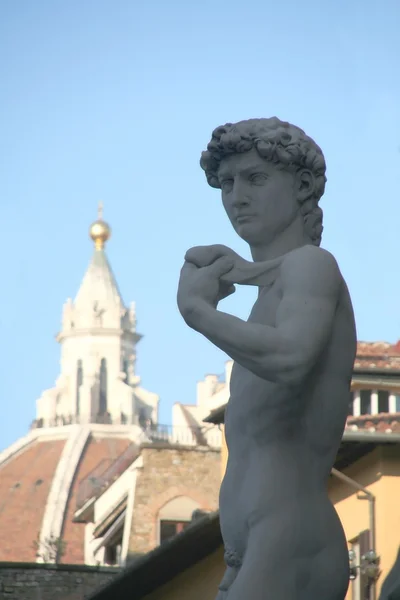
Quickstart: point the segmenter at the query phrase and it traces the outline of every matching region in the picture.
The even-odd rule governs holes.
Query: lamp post
[[[380,559],[375,550],[376,544],[375,506],[375,496],[368,490],[360,484],[338,470],[333,468],[331,474],[346,483],[354,489],[358,491],[357,498],[361,500],[368,500],[369,504],[369,544],[370,550],[361,556],[359,565],[355,565],[355,554],[353,550],[349,550],[350,572],[350,580],[356,579],[358,571],[366,577],[367,581],[364,598],[361,600],[376,600],[376,582],[380,574],[380,569],[379,567]]]
[[[380,559],[372,549],[360,557],[360,564],[356,566],[356,556],[354,550],[349,550],[350,574],[350,580],[353,581],[357,578],[358,572],[366,577],[366,583],[363,600],[372,600],[371,596],[375,594],[375,583],[379,577],[380,573],[379,563],[380,565]]]

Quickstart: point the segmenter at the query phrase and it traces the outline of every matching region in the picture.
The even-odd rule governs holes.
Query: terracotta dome
[[[0,454],[0,561],[36,562],[37,556],[36,543],[44,529],[58,521],[61,525],[60,539],[64,544],[64,553],[59,562],[66,563],[84,563],[85,523],[74,522],[74,515],[81,505],[100,490],[98,486],[100,480],[103,489],[112,482],[107,476],[107,470],[114,479],[118,474],[117,470],[110,473],[110,467],[127,449],[133,447],[131,426],[101,425],[94,424],[87,426],[72,425],[58,428],[34,429],[28,435]],[[79,452],[74,446],[78,440]]]

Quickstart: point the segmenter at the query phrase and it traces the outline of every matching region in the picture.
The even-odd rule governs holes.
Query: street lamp
[[[358,570],[362,576],[366,576],[365,595],[364,600],[370,600],[370,593],[372,585],[376,583],[381,573],[379,566],[380,564],[380,558],[374,550],[370,550],[361,556],[360,564],[356,566],[356,556],[354,550],[349,550],[350,576],[350,580],[353,581],[358,577]]]
[[[365,600],[376,600],[376,582],[380,574],[379,565],[379,558],[375,552],[376,542],[375,519],[375,496],[369,490],[340,471],[334,468],[330,471],[334,476],[346,483],[354,489],[358,491],[357,498],[361,500],[367,500],[369,505],[369,544],[371,549],[361,557],[360,565],[354,565],[355,557],[353,552],[353,563],[349,552],[350,566],[350,579],[353,580],[357,577],[357,569],[359,569],[361,574],[367,577],[366,593]]]

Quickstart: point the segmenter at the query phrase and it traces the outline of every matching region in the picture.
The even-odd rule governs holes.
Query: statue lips
[[[240,223],[245,223],[255,218],[256,216],[257,215],[247,214],[241,214],[236,217],[236,219],[237,223],[242,224]]]

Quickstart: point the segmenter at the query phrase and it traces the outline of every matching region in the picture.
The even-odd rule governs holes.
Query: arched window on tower
[[[83,366],[82,361],[80,358],[77,362],[77,367],[76,388],[76,415],[79,416],[80,414],[80,388],[83,382]]]
[[[107,412],[107,366],[106,359],[102,357],[100,365],[100,383],[99,406],[99,414],[104,416]]]
[[[139,412],[139,419],[138,417],[140,428],[141,426],[143,430],[144,429],[146,428],[147,418],[146,410],[143,408],[141,408]]]
[[[123,371],[125,374],[125,383],[129,383],[129,363],[127,359],[124,359],[123,362]]]

